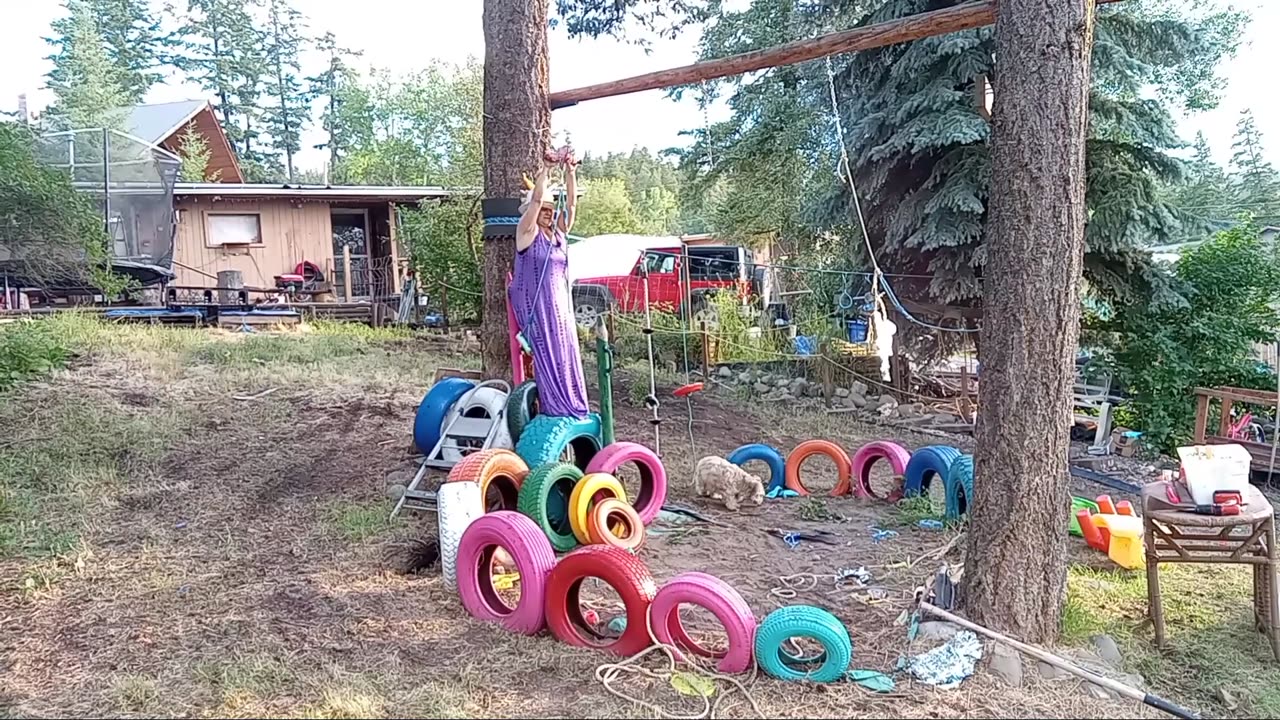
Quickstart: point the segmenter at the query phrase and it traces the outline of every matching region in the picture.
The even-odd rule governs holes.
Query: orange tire
[[[486,505],[485,512],[496,510],[517,511],[519,490],[530,471],[527,465],[515,452],[503,449],[487,449],[470,454],[453,466],[445,482],[474,481],[480,486],[482,498]],[[499,495],[498,501],[489,504],[488,497],[491,489],[496,489]]]
[[[830,495],[837,496],[851,492],[852,462],[846,451],[834,443],[822,440],[809,440],[798,445],[787,458],[785,473],[785,486],[803,496],[811,495],[803,485],[800,479],[801,464],[812,455],[826,455],[836,464],[838,480]]]
[[[587,526],[590,510],[597,501],[611,496],[625,502],[627,498],[623,487],[614,475],[603,473],[589,473],[577,482],[570,496],[568,508],[570,526],[575,536],[582,545],[592,544],[587,531]]]
[[[616,498],[606,498],[592,507],[588,516],[587,531],[591,544],[608,545],[622,548],[633,552],[638,551],[645,541],[645,527],[636,510],[629,504]]]

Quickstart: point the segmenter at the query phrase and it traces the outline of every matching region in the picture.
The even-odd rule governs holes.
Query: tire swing
[[[601,448],[601,423],[599,415],[593,413],[584,418],[560,417],[541,415],[536,417],[524,428],[516,445],[516,451],[530,467],[536,468],[544,465],[562,462],[562,458],[568,449],[573,451],[573,464],[585,471],[591,461]]]
[[[770,476],[765,485],[766,494],[776,489],[784,487],[786,475],[786,462],[779,451],[775,448],[762,444],[748,444],[737,448],[725,458],[731,463],[740,466],[753,460],[766,462],[770,470]]]
[[[755,638],[754,651],[757,662],[766,673],[778,679],[793,681],[833,682],[843,677],[852,659],[853,647],[848,631],[838,619],[828,611],[812,606],[798,605],[779,608],[768,615],[758,626]],[[819,655],[814,657],[795,657],[784,651],[782,645],[788,638],[805,637],[819,642],[825,650]]]
[[[647,525],[656,519],[666,498],[668,482],[666,470],[658,456],[650,449],[640,444],[629,442],[617,442],[606,447],[593,457],[586,469],[586,473],[605,473],[616,476],[620,467],[629,462],[635,463],[639,471],[640,479],[640,488],[632,502],[642,522]]]
[[[904,496],[913,497],[927,493],[933,478],[937,476],[944,484],[952,464],[962,454],[953,447],[936,445],[918,449],[911,457],[904,471]]]
[[[795,448],[788,457],[785,469],[785,486],[803,497],[811,494],[803,485],[800,478],[800,469],[804,461],[813,455],[824,455],[831,459],[836,465],[838,481],[830,493],[832,497],[851,493],[851,461],[847,453],[837,445],[831,442],[822,440],[812,440],[803,442]]]
[[[645,525],[633,507],[622,500],[615,498],[606,498],[593,506],[589,512],[586,529],[591,545],[607,545],[621,548],[633,553],[638,551],[645,541],[646,534]]]
[[[498,511],[476,519],[463,534],[457,557],[458,589],[461,602],[469,614],[478,619],[497,623],[514,632],[530,635],[538,633],[545,626],[544,613],[548,577],[556,563],[553,550],[542,530],[530,519],[516,512]],[[491,566],[495,550],[500,546],[507,550],[515,565],[521,581],[520,598],[514,608],[508,607],[498,594],[492,582]]]
[[[960,455],[951,465],[945,479],[946,493],[946,501],[945,518],[950,521],[957,521],[967,514],[973,501],[974,485],[974,461],[972,455]]]
[[[543,465],[530,473],[521,487],[518,496],[518,508],[520,512],[534,521],[545,533],[556,552],[567,552],[578,546],[578,541],[572,530],[569,519],[569,500],[576,485],[583,477],[583,473],[576,466],[565,463]]]
[[[590,473],[585,475],[574,487],[569,499],[568,507],[569,523],[575,538],[583,545],[592,544],[588,531],[588,519],[594,505],[608,497],[614,498],[623,502],[627,500],[623,486],[614,476],[606,473]]]
[[[535,381],[529,380],[517,386],[511,393],[508,399],[505,414],[507,426],[513,444],[518,442],[524,430],[538,414],[538,393]]]
[[[887,441],[875,441],[862,446],[852,457],[852,474],[857,483],[854,487],[854,494],[861,497],[875,497],[890,503],[896,502],[903,497],[905,484],[903,477],[912,454],[900,445]],[[897,480],[896,487],[883,496],[876,495],[871,489],[870,480],[870,471],[875,462],[883,458],[888,461]]]
[[[648,568],[638,556],[620,548],[602,545],[591,545],[574,550],[563,557],[551,571],[547,579],[545,595],[545,614],[547,626],[554,637],[571,646],[597,648],[626,658],[634,655],[649,647],[648,613],[657,591],[656,584]],[[622,599],[626,612],[626,628],[617,639],[602,637],[590,627],[583,615],[580,599],[581,584],[588,577],[597,578],[610,586]]]
[[[675,576],[659,589],[651,606],[650,617],[654,633],[659,641],[695,655],[718,660],[717,671],[727,674],[746,672],[751,666],[753,659],[753,644],[757,628],[757,622],[748,604],[737,591],[719,578],[700,572],[686,572]],[[725,629],[729,648],[724,651],[713,651],[705,649],[688,636],[680,620],[679,609],[682,604],[695,605],[711,612]]]
[[[452,468],[445,483],[468,481],[477,483],[480,488],[484,511],[505,510],[517,510],[520,490],[529,472],[529,468],[521,458],[510,450],[489,449],[476,452],[465,457]],[[498,492],[496,500],[490,501],[490,490]]]
[[[425,455],[431,453],[440,440],[445,419],[453,405],[467,392],[473,388],[476,383],[461,378],[450,377],[444,378],[432,385],[416,411],[413,429],[413,439],[418,452]]]

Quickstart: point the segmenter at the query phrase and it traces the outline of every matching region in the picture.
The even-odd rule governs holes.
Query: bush
[[[1098,320],[1106,360],[1128,392],[1134,419],[1150,443],[1168,450],[1191,439],[1196,404],[1192,392],[1195,387],[1232,386],[1273,390],[1276,383],[1274,372],[1260,365],[1254,355],[1255,343],[1274,343],[1280,322],[1275,305],[1280,269],[1273,254],[1262,247],[1255,227],[1243,226],[1223,232],[1181,257],[1174,274],[1183,287],[1185,301],[1175,306],[1136,305],[1118,309],[1109,320]]]
[[[0,391],[9,389],[25,380],[45,374],[65,365],[70,355],[69,350],[59,341],[50,324],[38,321],[25,321],[0,327]]]

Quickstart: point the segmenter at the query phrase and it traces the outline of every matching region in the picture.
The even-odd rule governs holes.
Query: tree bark
[[[975,486],[965,578],[965,606],[974,620],[1030,642],[1047,642],[1057,637],[1065,593],[1069,492],[1068,457],[1074,359],[1078,334],[1085,211],[1085,146],[1090,52],[1093,36],[1093,0],[999,0],[996,22],[997,82],[993,109],[992,178],[987,232],[979,414],[976,427]]]
[[[485,47],[483,104],[484,188],[485,198],[518,198],[524,192],[523,175],[532,175],[540,167],[550,142],[550,112],[548,106],[548,0],[485,0],[483,16]],[[511,377],[507,330],[506,292],[508,275],[513,269],[515,242],[513,236],[485,239],[483,268],[484,292],[481,337],[483,368],[489,377]]]

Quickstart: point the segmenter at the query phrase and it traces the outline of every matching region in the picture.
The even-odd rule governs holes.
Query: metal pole
[[[650,421],[654,428],[655,438],[654,452],[661,456],[660,441],[660,429],[659,402],[656,395],[656,371],[653,342],[653,331],[650,302],[648,261],[649,253],[643,253],[642,258],[642,266],[643,288],[645,308],[645,326],[643,331],[646,337],[650,376],[650,392],[645,402],[651,408],[653,416]]]
[[[111,237],[110,230],[110,195],[109,186],[110,182],[109,143],[109,133],[108,129],[102,128],[103,154],[103,182],[104,204],[104,231],[108,236],[112,243],[112,248],[114,251],[114,238]]]
[[[599,393],[600,393],[599,403],[601,422],[601,434],[602,444],[606,446],[611,445],[615,442],[615,433],[611,375],[613,368],[613,357],[610,345],[610,337],[604,315],[597,318],[596,333],[596,343]]]

